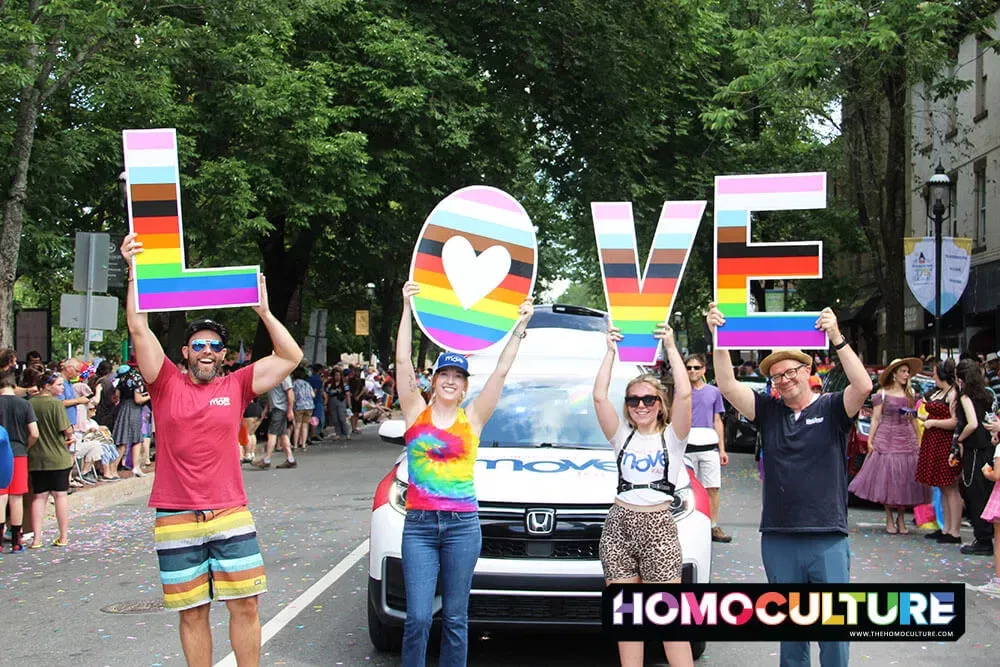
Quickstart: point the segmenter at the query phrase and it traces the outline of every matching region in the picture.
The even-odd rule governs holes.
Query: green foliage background
[[[904,86],[936,73],[963,27],[985,26],[996,3],[820,0],[792,4],[770,0],[423,0],[209,0],[180,4],[161,0],[5,0],[0,5],[0,98],[8,112],[0,115],[0,180],[4,185],[4,271],[0,271],[0,316],[17,307],[46,306],[70,289],[74,232],[126,230],[120,186],[122,128],[178,127],[187,265],[263,264],[273,309],[300,336],[312,308],[329,310],[329,355],[365,351],[368,341],[353,335],[354,309],[372,308],[373,346],[388,360],[399,310],[399,293],[421,225],[438,200],[459,187],[480,183],[500,187],[521,201],[538,228],[540,289],[559,277],[574,282],[563,299],[601,307],[603,298],[589,207],[591,201],[633,201],[642,264],[664,199],[711,199],[715,174],[828,171],[834,184],[827,210],[760,215],[753,229],[758,240],[823,240],[825,279],[798,283],[800,307],[821,309],[834,293],[854,298],[862,278],[836,269],[839,259],[872,251],[877,261],[892,257],[892,236],[875,234],[888,209],[874,211],[851,185],[851,160],[859,130],[890,142],[886,116],[844,117],[833,142],[816,136],[816,118],[836,121],[837,110],[885,103],[885,71],[898,72]],[[712,208],[705,214],[676,304],[693,339],[701,335],[700,313],[711,297]],[[268,341],[251,312],[226,311],[222,316],[257,356],[268,353]],[[178,348],[183,313],[155,320],[169,350]],[[888,178],[879,187],[899,198],[905,185]],[[55,349],[81,332],[56,332]],[[23,199],[15,187],[23,167],[27,179]],[[941,91],[959,88],[962,82],[943,81]],[[97,350],[114,349],[115,335]]]

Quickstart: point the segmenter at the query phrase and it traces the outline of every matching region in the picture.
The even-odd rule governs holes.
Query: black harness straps
[[[622,447],[617,458],[618,480],[618,493],[622,493],[626,491],[640,489],[651,489],[673,497],[676,486],[668,481],[669,458],[665,441],[664,432],[660,432],[661,440],[661,444],[664,462],[663,478],[649,483],[641,484],[634,484],[625,480],[622,474],[622,462],[625,451],[636,432],[633,428]]]

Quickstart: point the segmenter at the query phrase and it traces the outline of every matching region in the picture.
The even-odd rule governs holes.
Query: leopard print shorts
[[[682,556],[676,524],[670,511],[641,512],[616,504],[608,512],[600,541],[599,551],[606,581],[616,581],[638,577],[645,583],[664,583],[681,578]]]

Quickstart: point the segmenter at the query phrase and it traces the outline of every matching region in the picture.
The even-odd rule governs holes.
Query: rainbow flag
[[[822,278],[822,243],[816,242],[751,243],[751,211],[811,209],[826,208],[826,173],[814,173],[717,176],[715,184],[715,279],[716,303],[727,321],[716,333],[716,347],[732,349],[825,348],[829,345],[824,332],[815,329],[816,313],[750,313],[749,308],[749,280],[754,279]]]
[[[185,264],[176,135],[175,129],[123,130],[124,157],[129,225],[144,245],[144,252],[134,258],[136,301],[139,311],[166,311],[258,305],[259,301],[259,267],[250,266],[201,269],[186,269]]]
[[[654,364],[658,340],[652,335],[656,325],[665,321],[671,312],[676,288],[682,277],[707,202],[703,201],[664,202],[643,277],[639,279],[639,261],[631,202],[592,203],[591,207],[606,299],[612,323],[622,331],[623,339],[617,344],[620,361]]]
[[[421,293],[413,298],[412,307],[419,326],[434,343],[445,349],[462,353],[478,352],[505,338],[519,318],[519,306],[533,290],[537,271],[537,241],[534,228],[527,213],[517,200],[502,190],[486,186],[471,186],[456,191],[439,202],[427,219],[416,242],[410,270],[410,279],[421,284]]]

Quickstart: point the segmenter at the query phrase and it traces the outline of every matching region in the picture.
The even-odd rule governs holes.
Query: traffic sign
[[[97,233],[77,232],[75,239],[74,281],[73,290],[80,291],[107,292],[108,287],[108,273],[110,236],[106,233]]]
[[[116,330],[118,325],[119,300],[115,297],[101,296],[91,296],[92,303],[90,329]],[[60,300],[60,326],[64,328],[84,328],[85,314],[87,297],[83,295],[69,294],[62,294]]]

